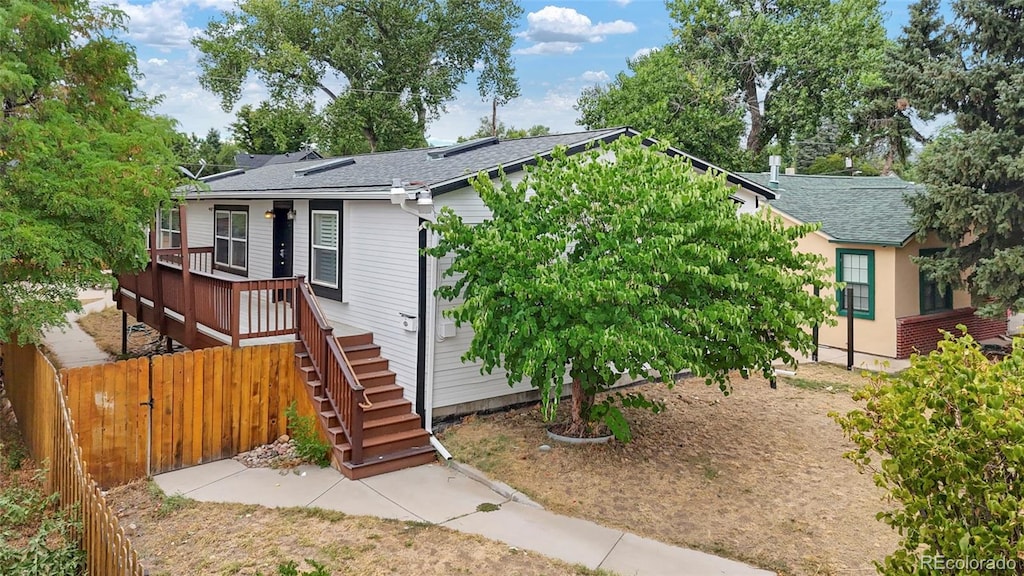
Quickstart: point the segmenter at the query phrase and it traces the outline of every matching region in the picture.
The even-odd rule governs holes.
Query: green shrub
[[[331,576],[331,572],[327,570],[326,566],[310,559],[306,559],[306,562],[314,569],[307,572],[298,570],[298,563],[294,561],[290,561],[283,563],[278,566],[278,576]]]
[[[946,333],[937,351],[927,356],[912,356],[911,367],[897,375],[876,375],[871,384],[853,396],[867,403],[864,409],[833,416],[857,447],[845,456],[874,474],[875,483],[886,490],[892,509],[877,516],[901,534],[900,547],[876,567],[885,574],[982,574],[1019,573],[1014,565],[1024,568],[1024,540],[1022,536],[1024,486],[1024,340],[1016,340],[1012,354],[995,364],[984,357],[977,342],[967,335],[958,338]],[[872,455],[881,455],[880,465],[873,464]]]
[[[296,402],[292,401],[286,409],[285,414],[288,422],[287,426],[299,457],[309,462],[323,467],[330,463],[330,454],[331,446],[322,439],[317,428],[317,423],[313,416],[301,416],[297,413]]]
[[[11,484],[0,491],[0,574],[16,574],[20,576],[77,576],[83,573],[85,556],[80,548],[74,534],[82,528],[74,513],[55,509],[56,495],[46,496],[36,486],[41,479],[37,474],[33,485]]]

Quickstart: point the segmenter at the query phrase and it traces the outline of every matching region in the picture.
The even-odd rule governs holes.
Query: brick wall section
[[[945,330],[957,334],[956,325],[961,324],[966,326],[969,334],[977,340],[982,340],[1005,334],[1007,330],[1007,320],[986,319],[974,315],[975,308],[963,308],[951,311],[933,314],[900,318],[897,319],[897,358],[907,358],[914,352],[926,353],[935,350],[941,338],[940,330]]]

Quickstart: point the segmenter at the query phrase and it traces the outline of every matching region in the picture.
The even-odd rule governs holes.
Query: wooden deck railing
[[[156,249],[156,262],[150,262],[140,273],[118,275],[119,286],[132,294],[117,293],[123,307],[137,318],[155,327],[162,333],[168,333],[168,320],[185,325],[180,340],[189,348],[198,347],[189,339],[190,325],[193,332],[201,325],[228,338],[233,346],[239,346],[240,340],[292,334],[296,332],[292,303],[296,300],[297,278],[257,279],[232,278],[213,274],[210,270],[212,263],[212,247],[189,248],[190,282],[187,290],[180,249]],[[167,311],[175,315],[168,319]]]
[[[328,324],[308,284],[300,275],[298,283],[298,297],[295,301],[296,318],[299,338],[305,346],[330,402],[337,415],[345,435],[351,448],[350,461],[354,466],[363,462],[363,403],[365,399],[364,387],[360,385],[345,355],[333,334],[333,327]]]

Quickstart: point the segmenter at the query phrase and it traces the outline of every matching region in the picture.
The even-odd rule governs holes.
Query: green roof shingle
[[[839,242],[902,246],[916,231],[912,223],[912,212],[904,197],[922,192],[922,186],[893,176],[877,177],[798,175],[779,175],[779,184],[772,188],[779,192],[779,197],[771,202],[772,207],[803,222],[821,224],[821,231]],[[741,176],[765,186],[770,186],[768,173],[740,173]]]

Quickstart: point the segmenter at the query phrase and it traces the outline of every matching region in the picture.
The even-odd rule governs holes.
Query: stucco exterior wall
[[[874,251],[874,319],[854,318],[854,351],[889,357],[896,357],[896,305],[895,287],[897,279],[896,268],[896,249],[892,247],[831,242],[827,236],[819,232],[808,235],[798,241],[798,250],[819,254],[825,257],[835,280],[836,254],[837,249],[857,249]],[[818,339],[821,345],[845,349],[847,345],[847,321],[845,317],[837,317],[837,326],[821,325]],[[789,225],[796,225],[796,221],[789,216],[775,211]],[[834,291],[822,291],[821,297],[836,300]]]

